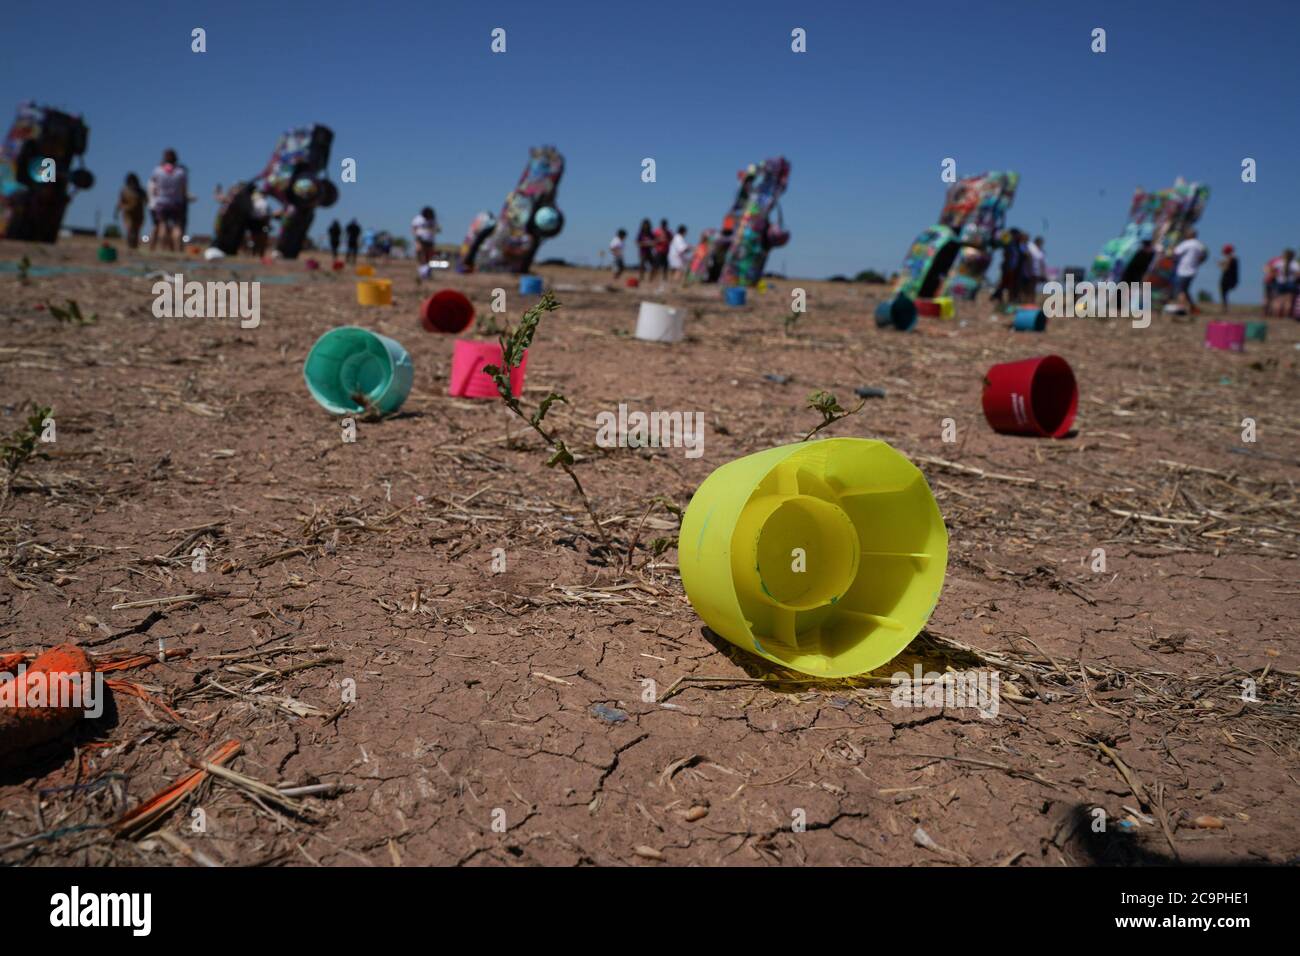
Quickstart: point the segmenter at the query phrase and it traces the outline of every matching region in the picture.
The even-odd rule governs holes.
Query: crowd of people
[[[1045,242],[1042,236],[1030,238],[1028,234],[1013,228],[1008,233],[1001,246],[1002,258],[998,284],[991,294],[992,300],[1002,302],[1005,295],[1010,303],[1020,302],[1033,297],[1039,288],[1047,279],[1046,260],[1043,248]]]
[[[249,197],[249,214],[246,224],[249,247],[252,253],[260,257],[265,254],[269,244],[275,213],[268,196],[260,190],[254,189]],[[241,186],[237,182],[231,188],[229,194],[223,191],[221,184],[214,186],[213,200],[220,208],[230,202]]]
[[[362,228],[354,217],[345,228],[341,226],[338,220],[333,220],[328,228],[327,233],[332,259],[338,261],[341,238],[346,235],[346,249],[345,258],[348,263],[355,263],[357,260]]]
[[[136,172],[127,173],[113,212],[120,220],[122,234],[128,248],[135,249],[144,241],[159,250],[180,252],[187,237],[188,205],[196,199],[189,191],[189,173],[174,149],[167,148],[144,186]],[[254,191],[251,198],[252,208],[248,226],[249,250],[256,255],[263,255],[268,245],[275,215],[270,198],[259,191]],[[327,230],[331,254],[336,260],[346,239],[345,256],[347,262],[356,263],[362,244],[362,228],[355,218],[344,226],[333,220]],[[418,257],[423,264],[433,255],[434,242],[440,229],[433,209],[425,206],[415,218],[412,227]],[[214,191],[214,201],[220,206],[227,197],[218,183]],[[152,235],[143,234],[146,214],[152,219]],[[370,243],[377,251],[380,247],[377,233]]]
[[[344,226],[336,219],[332,221],[326,231],[331,256],[336,262],[339,258],[341,246],[345,250],[343,254],[344,261],[351,264],[356,263],[359,255],[373,257],[390,255],[395,247],[401,247],[401,243],[394,240],[390,233],[384,230],[364,229],[354,217]],[[419,211],[412,221],[411,230],[416,258],[421,266],[425,265],[436,256],[436,238],[441,229],[433,208],[426,206]]]
[[[659,276],[663,280],[684,281],[691,254],[691,245],[687,237],[687,226],[679,225],[676,231],[672,230],[667,219],[661,219],[657,227],[652,226],[650,218],[642,219],[635,241],[635,246],[638,257],[637,269],[639,282]],[[610,243],[614,279],[620,278],[626,269],[626,245],[628,234],[625,229],[619,228]]]
[[[154,248],[180,252],[186,232],[189,203],[195,200],[189,192],[188,172],[174,149],[167,148],[144,186],[134,172],[127,174],[114,211],[120,218],[127,247],[138,248],[147,211],[152,219]],[[991,294],[992,301],[1014,303],[1033,298],[1048,277],[1043,238],[1010,228],[999,247],[1002,253],[998,281]],[[672,230],[666,218],[655,227],[647,217],[641,222],[634,240],[639,281],[658,277],[663,281],[683,282],[690,265],[692,247],[684,224]],[[1300,291],[1300,259],[1289,247],[1264,266],[1264,315],[1300,316],[1296,306]],[[1174,265],[1172,301],[1194,315],[1201,311],[1192,296],[1192,283],[1209,253],[1193,227],[1172,250]],[[424,206],[411,221],[411,232],[419,265],[426,265],[436,254],[436,239],[441,230],[434,208]],[[345,261],[355,263],[362,245],[362,228],[354,217],[345,227],[333,219],[327,231],[331,254],[336,261],[345,238]],[[1221,311],[1228,312],[1230,295],[1240,283],[1240,264],[1232,244],[1223,246],[1218,264]],[[268,198],[260,193],[253,195],[252,252],[260,255],[267,247],[273,215]],[[617,280],[628,270],[628,231],[620,227],[609,244],[613,275]],[[367,255],[391,248],[391,240],[380,242],[386,233],[366,233]],[[1155,252],[1148,242],[1137,258],[1147,265]],[[221,187],[217,186],[217,200],[221,201]]]
[[[121,220],[121,228],[128,248],[137,248],[142,241],[152,244],[155,249],[179,253],[188,237],[188,207],[196,198],[189,192],[189,169],[180,163],[176,150],[169,148],[163,151],[160,163],[154,169],[144,187],[134,172],[127,174],[114,211]],[[256,191],[251,196],[252,209],[248,227],[252,252],[259,255],[264,253],[268,243],[274,214],[268,196]],[[218,183],[214,189],[214,201],[220,206],[228,197]],[[142,232],[146,211],[152,220],[152,234],[145,236]]]
[[[998,282],[991,294],[993,301],[1021,302],[1034,298],[1048,274],[1042,236],[1032,238],[1020,230],[1011,228],[1000,248],[1002,255]],[[1264,314],[1300,318],[1297,306],[1300,295],[1300,260],[1293,249],[1286,249],[1264,266]],[[1200,308],[1192,295],[1192,284],[1210,253],[1194,228],[1190,228],[1170,252],[1173,264],[1171,305],[1192,314],[1199,314]],[[1218,261],[1220,310],[1225,313],[1229,311],[1229,298],[1240,283],[1240,263],[1232,244],[1225,244]],[[1148,241],[1139,250],[1129,269],[1130,274],[1140,276],[1145,274],[1156,254],[1154,244]]]
[[[168,148],[163,152],[161,161],[151,174],[146,187],[142,187],[139,177],[133,172],[127,174],[115,208],[115,214],[121,217],[123,233],[129,248],[136,248],[141,240],[143,223],[146,211],[151,215],[153,224],[153,240],[158,248],[174,251],[180,251],[188,220],[188,204],[194,200],[188,189],[188,169],[180,164],[175,150]]]
[[[1297,294],[1300,290],[1300,264],[1293,249],[1287,249],[1264,265],[1264,314],[1297,318]],[[1200,239],[1196,228],[1190,228],[1172,251],[1174,265],[1172,305],[1180,306],[1193,315],[1201,311],[1192,296],[1191,288],[1198,271],[1209,255],[1207,247]],[[1240,283],[1240,263],[1232,244],[1224,244],[1218,261],[1220,312],[1229,312],[1229,297]]]

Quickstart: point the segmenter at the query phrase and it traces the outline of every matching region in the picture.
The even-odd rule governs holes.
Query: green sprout
[[[479,316],[475,321],[475,333],[484,337],[499,337],[508,330],[508,325],[504,325],[498,322],[494,312]]]
[[[639,543],[641,533],[647,519],[656,507],[660,507],[676,519],[679,533],[683,514],[682,508],[666,496],[656,496],[648,504],[634,532],[621,568],[621,572],[629,571],[633,569],[635,551]],[[661,536],[655,538],[648,544],[653,558],[657,559],[669,548],[678,545],[678,536],[666,537]]]
[[[387,415],[375,405],[368,395],[360,391],[353,391],[350,396],[351,400],[362,409],[360,420],[364,422],[378,422],[383,420]]]
[[[820,431],[833,423],[857,413],[865,404],[865,398],[853,410],[846,410],[841,406],[833,393],[822,390],[811,394],[808,401],[808,406],[819,412],[823,420],[806,434],[801,441],[807,441]]]
[[[23,465],[33,456],[46,422],[52,415],[52,407],[33,405],[33,410],[22,425],[7,437],[0,439],[0,462],[4,469],[4,484],[3,491],[0,495],[0,510],[4,507],[10,496],[13,483]]]
[[[795,309],[792,304],[790,311],[783,319],[783,327],[784,333],[787,337],[794,332],[800,317],[800,312]]]
[[[567,398],[552,390],[529,415],[511,389],[511,372],[522,364],[525,352],[531,345],[542,316],[561,307],[551,291],[547,291],[538,303],[527,310],[516,327],[500,330],[499,337],[503,359],[501,366],[491,365],[484,367],[483,371],[493,378],[500,396],[508,409],[527,423],[550,446],[550,454],[546,462],[547,467],[560,467],[571,479],[605,548],[610,549],[612,544],[577,476],[572,467],[576,461],[562,439],[553,431],[548,431],[543,425],[546,415],[556,402],[567,404]]]
[[[51,315],[59,322],[71,324],[81,327],[97,323],[97,315],[93,314],[88,317],[83,316],[79,304],[74,300],[68,298],[66,308],[59,307],[47,302],[47,308]]]

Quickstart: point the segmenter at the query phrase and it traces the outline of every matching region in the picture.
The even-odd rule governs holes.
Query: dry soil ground
[[[499,405],[445,395],[452,339],[419,330],[418,302],[437,287],[462,287],[485,312],[492,287],[505,286],[512,317],[523,309],[513,277],[447,275],[419,286],[408,263],[379,266],[396,283],[394,308],[358,307],[351,277],[278,265],[126,255],[116,266],[96,265],[91,244],[0,245],[0,432],[18,430],[30,402],[53,406],[58,438],[21,467],[0,517],[0,652],[30,652],[72,639],[106,662],[164,650],[167,660],[118,671],[111,713],[0,772],[0,862],[98,864],[747,864],[1085,865],[1101,862],[1295,862],[1300,856],[1296,808],[1300,667],[1294,622],[1300,606],[1296,323],[1272,320],[1267,341],[1235,355],[1202,348],[1203,323],[1058,321],[1043,335],[1016,334],[982,302],[906,335],[873,327],[874,287],[785,280],[741,310],[725,308],[716,289],[628,291],[597,272],[542,268],[564,307],[544,320],[527,369],[530,404],[554,387],[569,399],[549,416],[579,457],[577,471],[616,547],[603,552],[565,474],[548,468],[538,440]],[[801,437],[816,421],[806,396],[824,387],[848,404],[859,385],[887,392],[822,434],[884,438],[924,468],[952,537],[947,583],[929,626],[908,653],[870,679],[824,683],[773,670],[708,633],[683,596],[672,546],[654,555],[649,543],[677,531],[659,496],[683,506],[704,476],[729,459]],[[415,360],[416,386],[400,415],[360,425],[354,445],[304,389],[301,361],[321,331],[360,323],[402,340]],[[1082,387],[1077,433],[1060,442],[997,436],[980,416],[981,375],[990,364],[1051,351],[1069,359]],[[233,320],[153,318],[151,269],[203,279],[264,277],[261,327],[243,330]],[[920,660],[928,671],[997,667],[1004,679],[1000,713],[892,707],[887,676]],[[704,452],[597,448],[595,416],[624,402],[643,410],[703,411],[708,427]],[[108,826],[232,738],[243,748],[228,767],[267,786],[333,785],[289,799],[237,779],[208,779],[146,833],[121,838]],[[672,347],[630,337],[641,294],[689,308],[689,339]],[[795,285],[808,290],[808,312],[788,335],[782,326]],[[41,305],[71,299],[94,324],[60,323]],[[206,573],[191,570],[193,548],[209,552]],[[35,266],[26,285],[14,270],[24,254]],[[1242,441],[1245,417],[1256,420],[1257,441]],[[943,441],[943,419],[955,420],[956,442]]]

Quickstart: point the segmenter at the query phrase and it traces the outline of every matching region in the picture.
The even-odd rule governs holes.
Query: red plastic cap
[[[425,331],[458,334],[468,327],[475,317],[475,311],[473,305],[465,295],[456,290],[445,289],[428,298],[423,304],[421,311],[421,323]]]
[[[1069,433],[1077,411],[1078,401],[1078,388],[1072,369],[1061,356],[1049,355],[993,366],[986,375],[982,403],[985,416],[991,427],[999,433],[1031,436],[1060,438]]]

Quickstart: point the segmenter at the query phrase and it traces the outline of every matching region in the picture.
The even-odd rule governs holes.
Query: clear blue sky
[[[937,218],[943,193],[940,161],[955,157],[959,175],[1009,167],[1023,174],[1010,223],[1045,235],[1052,264],[1084,264],[1122,227],[1133,187],[1164,188],[1179,175],[1209,183],[1213,192],[1200,232],[1213,251],[1232,241],[1243,259],[1243,297],[1256,298],[1263,260],[1300,240],[1300,7],[1295,0],[1145,2],[815,3],[620,2],[486,3],[110,3],[67,0],[43,12],[10,16],[0,75],[0,110],[29,98],[84,114],[91,128],[88,162],[98,185],[75,200],[67,221],[89,226],[98,210],[107,222],[124,173],[148,174],[163,147],[174,146],[191,171],[194,224],[210,228],[212,186],[257,173],[283,128],[318,121],[335,129],[331,179],[345,156],[357,159],[358,179],[312,228],[317,235],[334,216],[407,233],[413,212],[426,203],[437,207],[446,239],[457,241],[477,209],[497,210],[535,144],[556,143],[568,159],[559,197],[567,229],[540,254],[592,261],[616,228],[663,216],[697,230],[718,223],[731,198],[736,168],[781,153],[792,160],[791,185],[783,204],[792,243],[772,256],[771,267],[806,277],[897,268],[912,237]],[[208,52],[190,52],[192,27],[206,28]],[[789,51],[793,27],[807,30],[807,54]],[[640,182],[642,157],[657,160],[657,183]],[[1090,52],[1092,28],[1107,29],[1107,53]],[[507,29],[507,53],[489,52],[494,27]],[[1258,182],[1241,183],[1242,158],[1258,161]],[[1198,285],[1217,285],[1211,263]]]

